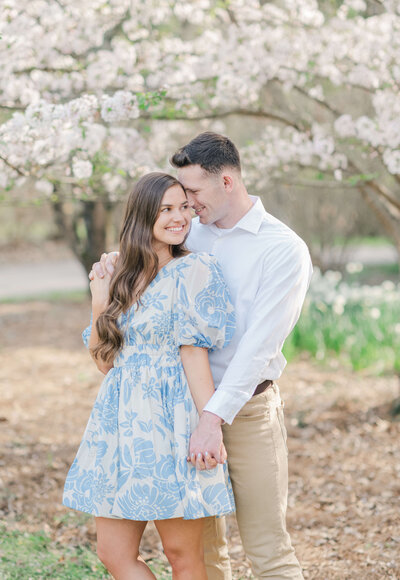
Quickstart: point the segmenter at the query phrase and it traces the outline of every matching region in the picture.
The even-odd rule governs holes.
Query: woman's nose
[[[185,220],[179,211],[175,211],[172,216],[173,221],[176,222],[182,222]]]

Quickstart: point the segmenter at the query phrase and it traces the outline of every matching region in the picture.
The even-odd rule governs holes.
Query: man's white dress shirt
[[[278,379],[287,363],[281,351],[285,340],[298,320],[311,277],[312,267],[307,245],[290,228],[266,212],[260,199],[252,196],[253,206],[233,228],[226,230],[213,225],[202,225],[196,217],[186,244],[192,252],[207,252],[214,255],[220,264],[235,306],[237,326],[232,341],[225,349],[212,351],[209,357],[216,390],[205,408],[230,424],[238,412],[251,397],[257,385],[267,379]]]

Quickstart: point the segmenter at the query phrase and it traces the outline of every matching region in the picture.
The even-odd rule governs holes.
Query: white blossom
[[[355,125],[351,116],[347,114],[346,115],[342,115],[335,120],[334,125],[335,130],[340,137],[349,137],[355,135]]]
[[[400,173],[400,105],[399,90],[400,16],[399,1],[385,0],[374,14],[368,13],[366,0],[345,0],[335,13],[334,8],[324,13],[322,4],[315,0],[286,0],[267,2],[236,0],[218,3],[208,0],[146,0],[98,0],[55,2],[47,0],[7,0],[0,14],[0,106],[6,107],[7,113],[0,127],[0,154],[9,164],[0,163],[1,183],[10,184],[16,177],[14,167],[37,179],[50,175],[81,179],[82,168],[69,167],[73,156],[89,170],[88,163],[104,156],[108,165],[102,184],[113,195],[122,190],[129,178],[165,162],[166,153],[152,133],[139,135],[139,119],[147,105],[142,95],[168,87],[168,107],[154,105],[155,111],[169,117],[174,106],[186,118],[223,114],[238,110],[265,113],[265,117],[286,117],[286,122],[260,125],[259,136],[243,152],[247,175],[262,188],[278,172],[311,166],[330,173],[339,181],[356,160],[365,162],[360,171],[369,172],[367,161],[374,158],[387,170],[386,180]],[[10,119],[9,109],[20,109]],[[149,120],[149,128],[160,125]]]
[[[386,149],[383,154],[383,160],[388,169],[391,174],[400,174],[400,150],[394,151],[390,149]]]
[[[42,193],[46,196],[50,196],[53,192],[54,191],[54,187],[52,183],[46,180],[42,179],[41,180],[37,180],[35,183],[35,188],[38,192]]]
[[[112,96],[104,96],[102,102],[101,111],[101,115],[104,121],[109,122],[115,122],[128,119],[135,119],[139,117],[139,108],[136,96],[127,91],[118,91]]]
[[[92,176],[93,171],[93,167],[91,162],[87,160],[84,160],[74,157],[72,161],[72,168],[74,176],[78,179],[86,179]]]

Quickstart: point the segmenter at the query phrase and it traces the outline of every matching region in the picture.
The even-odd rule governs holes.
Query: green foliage
[[[289,360],[306,351],[315,359],[325,362],[335,357],[343,364],[350,366],[355,371],[368,368],[378,373],[400,371],[400,300],[386,300],[371,290],[371,297],[361,297],[359,301],[353,299],[334,300],[330,303],[311,298],[307,303],[296,327],[285,343],[284,354]]]
[[[141,110],[146,111],[152,106],[156,106],[160,104],[164,99],[167,93],[165,89],[157,91],[142,93],[138,93],[137,96],[139,108]]]
[[[346,181],[346,183],[350,184],[352,186],[356,186],[360,184],[361,183],[371,181],[379,177],[379,174],[375,173],[370,173],[366,174],[356,174],[349,177]]]

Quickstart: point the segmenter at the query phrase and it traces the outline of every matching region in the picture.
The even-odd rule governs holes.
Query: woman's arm
[[[182,363],[189,387],[199,415],[201,415],[204,407],[214,393],[214,383],[209,363],[208,354],[208,349],[189,345],[182,345],[180,348],[180,354]],[[213,456],[209,455],[207,449],[203,449],[195,458],[194,452],[188,459],[198,469],[202,470],[215,468],[218,462]],[[222,439],[222,431],[220,427],[220,461],[225,462],[227,455]]]
[[[95,274],[90,284],[90,288],[92,295],[92,324],[91,333],[89,341],[89,349],[92,357],[98,369],[105,375],[113,366],[113,364],[93,356],[92,349],[98,344],[99,340],[96,323],[98,318],[104,311],[107,307],[109,303],[109,289],[111,277],[108,273],[102,278],[99,277]]]
[[[182,345],[180,348],[180,354],[182,363],[191,393],[200,416],[204,407],[214,393],[214,383],[209,363],[208,354],[208,349],[190,345]]]

